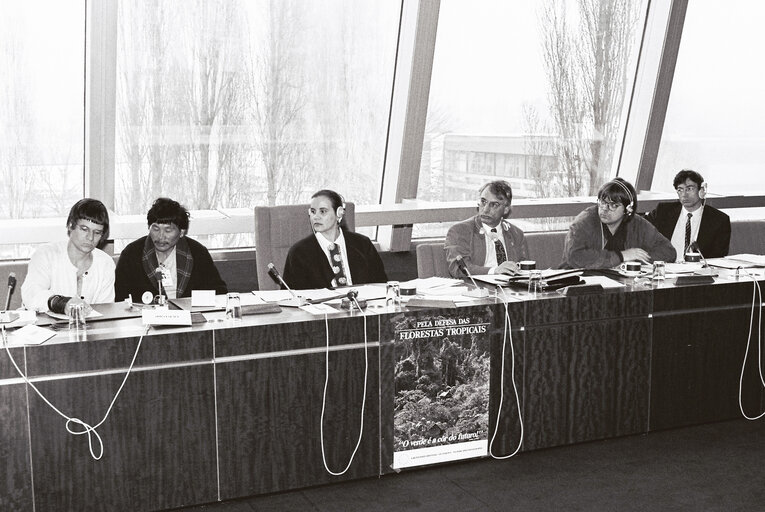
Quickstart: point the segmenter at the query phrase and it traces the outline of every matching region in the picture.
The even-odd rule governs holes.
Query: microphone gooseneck
[[[165,294],[163,292],[163,285],[162,285],[164,278],[164,271],[162,266],[159,266],[155,271],[155,276],[157,277],[158,289],[158,304],[163,305],[164,301],[162,298]]]
[[[290,288],[281,276],[274,264],[271,262],[267,264],[268,272],[269,276],[279,285],[284,287],[292,296],[296,301],[301,302],[301,298],[296,295],[294,291]]]
[[[459,254],[456,258],[456,260],[458,267],[462,272],[462,273],[468,277],[476,288],[478,288],[478,286],[472,275],[469,271],[466,264],[462,258]]]
[[[702,268],[707,268],[709,271],[710,275],[712,275],[712,270],[710,266],[708,264],[699,246],[698,242],[695,240],[691,243],[690,247],[698,253],[702,262],[703,266]]]

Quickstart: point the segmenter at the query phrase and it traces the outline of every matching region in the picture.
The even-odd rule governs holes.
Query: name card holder
[[[149,309],[144,309],[142,312],[142,321],[143,325],[185,326],[192,326],[191,312],[187,310]]]

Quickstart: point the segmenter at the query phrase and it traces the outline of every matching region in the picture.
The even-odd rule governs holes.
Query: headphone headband
[[[629,199],[629,204],[625,208],[627,215],[632,215],[634,208],[634,196],[626,185],[621,181],[615,179],[610,181],[607,185],[610,183],[617,184],[626,192]]]
[[[623,183],[621,181],[613,180],[611,182],[619,185],[627,194],[629,198],[630,204],[634,204],[634,198],[628,187]]]

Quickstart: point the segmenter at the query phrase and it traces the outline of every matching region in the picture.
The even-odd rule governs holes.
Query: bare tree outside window
[[[248,76],[250,110],[254,123],[253,145],[265,171],[266,183],[266,204],[271,206],[281,203],[295,202],[300,198],[305,181],[310,177],[310,160],[305,139],[301,136],[300,129],[307,101],[306,85],[301,71],[299,34],[303,31],[300,7],[293,0],[269,0],[259,27],[263,35],[251,46]]]
[[[2,218],[21,218],[32,213],[25,208],[34,189],[35,175],[35,167],[32,158],[36,146],[34,125],[28,97],[23,91],[31,81],[26,65],[27,60],[24,53],[23,40],[17,36],[18,29],[15,25],[0,22],[1,31],[8,39],[5,44],[0,45],[0,65],[3,70],[4,78],[0,79],[0,178],[3,184],[2,202]]]
[[[336,0],[321,4],[303,0],[122,0],[119,5],[117,140],[117,213],[143,213],[155,197],[168,194],[193,209],[216,209],[305,202],[317,188],[333,187],[357,203],[375,202],[379,196],[392,78],[399,6],[392,2],[361,3],[348,0]]]
[[[539,188],[557,195],[569,196],[595,194],[609,174],[616,144],[625,93],[628,92],[632,49],[642,2],[629,0],[579,0],[575,3],[559,0],[547,0],[541,9],[539,24],[542,35],[543,58],[547,78],[550,114],[557,137],[555,148],[560,167],[554,178],[558,189],[545,186]],[[549,183],[550,175],[539,169],[537,174],[546,176],[541,181]]]
[[[0,4],[0,149],[0,178],[4,186],[0,190],[0,219],[22,219],[65,216],[72,203],[82,196],[84,188],[83,176],[84,126],[83,76],[85,40],[84,29],[84,1],[58,2],[54,0],[39,0],[35,2],[4,2]],[[2,240],[0,244],[0,258],[22,258],[30,255],[35,246]]]

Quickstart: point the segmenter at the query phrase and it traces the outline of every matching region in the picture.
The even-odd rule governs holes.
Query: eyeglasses
[[[598,207],[602,209],[605,208],[612,212],[616,211],[620,208],[618,207],[624,206],[620,203],[616,203],[610,202],[600,199],[597,200]]]
[[[675,189],[678,194],[691,193],[691,194],[697,191],[699,187],[695,186],[679,186]]]
[[[485,198],[481,198],[478,204],[481,209],[483,209],[488,205],[491,210],[495,210],[499,208],[504,206],[504,203],[503,203],[495,201],[488,202]]]

